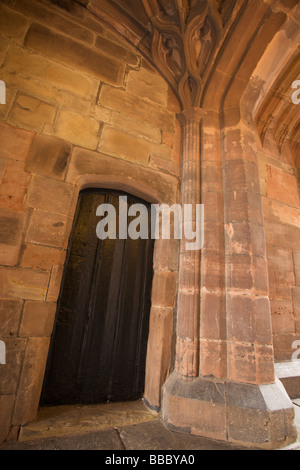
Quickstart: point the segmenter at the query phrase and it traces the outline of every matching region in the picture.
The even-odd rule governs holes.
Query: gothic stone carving
[[[183,108],[199,107],[203,86],[211,63],[211,59],[218,44],[222,33],[222,19],[218,1],[175,0],[143,0],[144,6],[149,16],[153,30],[152,53],[154,61],[177,94]]]

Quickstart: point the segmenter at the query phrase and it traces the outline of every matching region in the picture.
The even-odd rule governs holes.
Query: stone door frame
[[[151,305],[147,354],[144,399],[149,406],[154,409],[160,408],[162,386],[168,376],[171,362],[171,349],[173,333],[173,319],[177,289],[178,266],[177,261],[179,250],[179,240],[165,240],[157,239],[154,244],[154,253],[153,264],[154,274],[152,284]],[[73,200],[69,214],[69,223],[65,238],[64,249],[67,249],[79,193],[82,189],[93,188],[114,189],[126,192],[154,204],[166,203],[171,204],[178,202],[178,178],[163,174],[153,169],[142,168],[142,179],[147,179],[155,183],[148,184],[134,178],[134,170],[139,171],[137,165],[110,157],[105,156],[105,164],[109,163],[109,168],[99,170],[99,174],[86,174],[72,175],[72,182],[74,186]],[[17,428],[36,419],[50,342],[50,336],[41,341],[31,338],[26,351],[26,355],[17,394],[12,423]],[[45,299],[45,303],[55,306],[59,295],[64,262],[52,268],[56,271],[56,286],[50,299]],[[100,157],[97,153],[79,148],[79,152],[86,152],[89,156]],[[162,186],[172,189],[164,193]],[[73,150],[71,161],[77,150]]]

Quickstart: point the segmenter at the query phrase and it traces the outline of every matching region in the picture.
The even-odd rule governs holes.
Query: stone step
[[[275,374],[280,380],[284,386],[288,394],[291,399],[299,399],[300,395],[300,360],[293,361],[288,361],[280,363],[275,363]]]

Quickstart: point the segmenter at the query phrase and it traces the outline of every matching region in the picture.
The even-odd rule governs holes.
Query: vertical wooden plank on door
[[[96,235],[96,226],[99,220],[96,216],[97,205],[108,202],[114,206],[118,216],[118,203],[121,192],[91,190],[80,193],[79,200],[68,250],[54,328],[51,341],[40,405],[53,404],[90,403],[136,399],[143,393],[151,295],[152,274],[153,242],[150,237],[150,219],[149,221],[149,240],[115,239],[99,240]],[[129,204],[144,202],[127,194]]]

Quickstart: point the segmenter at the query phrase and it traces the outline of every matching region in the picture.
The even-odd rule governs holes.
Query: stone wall
[[[292,360],[292,355],[296,348],[292,347],[293,342],[300,339],[300,254],[299,250],[300,228],[300,200],[299,183],[296,158],[296,153],[292,151],[292,147],[288,143],[280,150],[273,137],[271,131],[267,133],[263,147],[258,154],[260,173],[261,188],[263,203],[269,277],[269,291],[271,307],[274,351],[275,361]]]
[[[0,336],[6,345],[6,365],[0,365],[0,440],[16,437],[20,425],[34,419],[37,409],[68,241],[79,191],[84,187],[93,186],[122,189],[153,202],[175,203],[178,199],[180,129],[175,118],[177,103],[167,84],[135,50],[114,34],[83,7],[76,5],[70,13],[45,0],[4,0],[0,7],[0,77],[7,85],[7,105],[0,105],[0,309],[1,324]],[[146,399],[154,406],[159,406],[161,388],[170,367],[173,314],[175,304],[178,266],[178,241],[159,243],[155,246],[153,292],[146,381]]]

